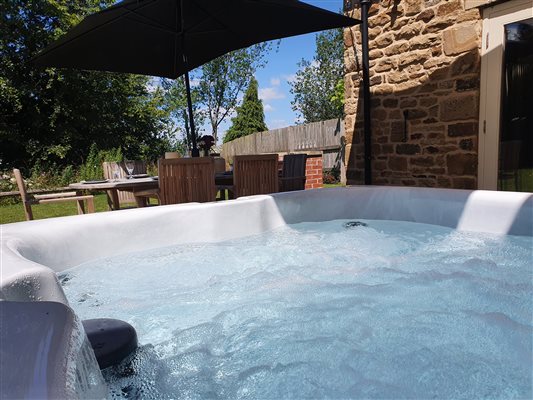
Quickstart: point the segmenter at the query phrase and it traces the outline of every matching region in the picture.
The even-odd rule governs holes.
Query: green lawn
[[[533,169],[521,169],[517,171],[518,175],[518,183],[520,191],[527,192],[533,192]],[[506,179],[498,181],[499,190],[510,191],[516,191],[515,180],[513,177],[506,177]]]
[[[326,188],[343,187],[347,186],[346,185],[341,183],[337,183],[333,184],[323,184],[323,187]]]
[[[41,219],[48,218],[71,215],[77,215],[77,206],[76,202],[63,202],[61,203],[54,203],[33,205],[32,208],[34,219]],[[0,223],[4,224],[16,222],[25,221],[24,209],[21,203],[17,204],[0,206]],[[95,195],[95,212],[108,211],[107,199],[105,194]]]

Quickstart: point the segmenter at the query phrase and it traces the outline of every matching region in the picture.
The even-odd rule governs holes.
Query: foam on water
[[[72,307],[82,319],[104,317],[124,319],[136,327],[141,347],[130,359],[104,372],[113,397],[142,398],[226,399],[257,398],[532,398],[533,239],[529,237],[497,236],[459,232],[444,227],[393,221],[364,221],[368,226],[340,221],[295,224],[257,236],[218,243],[182,245],[90,262],[62,273],[61,280]]]

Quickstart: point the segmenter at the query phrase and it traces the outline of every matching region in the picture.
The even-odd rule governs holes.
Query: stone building
[[[372,184],[384,185],[422,186],[447,188],[533,190],[521,183],[520,171],[533,171],[533,0],[494,1],[490,0],[380,0],[371,6],[369,13],[369,43],[372,120]],[[362,184],[364,175],[364,155],[361,36],[360,27],[345,29],[345,101],[346,158],[348,184]],[[361,18],[358,2],[346,0],[344,9],[349,16]]]

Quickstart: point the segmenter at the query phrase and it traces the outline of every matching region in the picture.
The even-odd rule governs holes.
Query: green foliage
[[[88,14],[113,3],[113,0],[9,0],[2,2],[0,9],[0,153],[1,167],[29,167],[39,162],[43,167],[52,166],[80,165],[86,159],[91,143],[96,143],[101,150],[122,147],[129,158],[141,154],[154,158],[159,157],[149,149],[156,148],[165,138],[167,114],[163,107],[163,99],[159,91],[149,91],[149,78],[127,74],[119,74],[36,67],[29,61],[32,57]]]
[[[228,142],[237,138],[245,136],[254,133],[268,130],[264,120],[264,113],[262,101],[258,97],[258,83],[256,79],[252,77],[244,97],[242,105],[237,108],[237,115],[232,120],[232,125],[228,130],[224,138],[224,143]]]
[[[200,101],[205,107],[207,111],[207,117],[211,125],[212,130],[211,134],[215,138],[215,142],[218,142],[218,127],[224,119],[236,109],[238,96],[244,89],[257,69],[266,65],[265,55],[272,49],[272,43],[260,43],[245,49],[237,50],[224,55],[202,66],[199,87]]]
[[[197,142],[203,133],[202,128],[207,120],[211,127],[211,134],[218,143],[218,126],[237,108],[237,98],[243,91],[256,70],[266,65],[265,56],[273,47],[273,43],[261,43],[245,49],[237,50],[221,56],[205,64],[191,74],[191,95],[196,132],[195,133]],[[189,126],[189,115],[187,107],[186,89],[183,79],[179,78],[175,80],[161,79],[161,86],[164,93],[164,109],[171,118],[167,126],[167,143],[171,148],[166,151],[183,151],[191,148],[192,138]]]
[[[295,99],[291,102],[293,110],[299,113],[305,123],[315,122],[335,118],[343,117],[344,93],[343,33],[342,29],[335,29],[319,33],[316,37],[316,52],[312,62],[307,60],[302,60],[298,65],[300,69],[296,72],[296,78],[291,84],[291,92]]]
[[[79,176],[81,180],[101,179],[103,176],[103,171],[99,156],[100,156],[98,149],[95,143],[93,143],[90,148],[89,154],[88,154],[84,164],[80,165]]]
[[[61,171],[69,165],[74,172],[80,165],[86,180],[98,172],[88,169],[87,162],[93,155],[88,155],[93,142],[99,150],[122,148],[125,157],[155,161],[166,151],[183,151],[190,146],[191,134],[188,130],[188,118],[183,81],[177,80],[166,87],[154,85],[150,78],[134,75],[35,67],[30,59],[88,15],[112,4],[116,0],[5,0],[0,8],[0,169],[21,168],[26,175],[32,169],[42,171]],[[257,68],[264,66],[266,53],[273,47],[267,42],[225,55],[198,69],[198,85],[193,85],[192,95],[195,108],[196,135],[201,136],[200,128],[208,117],[215,139],[219,124],[236,109],[238,97]]]
[[[123,158],[122,149],[119,147],[110,149],[106,150],[99,151],[99,155],[102,162],[119,162],[123,161]]]
[[[335,88],[330,100],[333,104],[340,108],[344,107],[345,99],[344,79],[340,79],[335,86]]]
[[[0,174],[0,192],[7,192],[16,191],[18,190],[16,182],[14,175],[10,172],[9,173],[5,172]]]
[[[60,184],[60,186],[66,186],[71,183],[75,182],[77,179],[77,174],[73,166],[69,165],[69,166],[65,167],[61,173]]]
[[[176,151],[183,152],[187,149],[192,148],[192,137],[189,125],[189,118],[186,89],[184,78],[179,78],[174,80],[164,79],[161,80],[161,85],[164,91],[164,107],[171,117],[171,120],[168,126],[169,131],[168,138],[168,142],[169,148],[165,151]],[[202,127],[205,122],[206,116],[205,111],[202,110],[200,102],[200,93],[198,85],[191,88],[191,96],[195,127],[195,135],[197,143],[202,133]]]
[[[329,170],[327,170],[323,171],[323,183],[326,184],[336,184],[340,182],[340,170],[338,167],[334,167]]]
[[[82,180],[93,180],[102,179],[104,176],[102,164],[104,162],[121,162],[123,158],[121,147],[107,150],[99,150],[96,144],[94,143],[90,146],[90,150],[84,164],[80,166],[78,177]]]

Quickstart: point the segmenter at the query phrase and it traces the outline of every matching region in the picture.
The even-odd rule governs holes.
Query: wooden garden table
[[[83,181],[70,184],[69,188],[78,190],[99,191],[106,191],[111,201],[110,208],[113,210],[119,210],[120,206],[118,194],[118,190],[132,192],[135,196],[135,192],[158,189],[158,181],[157,177],[148,177],[146,178],[120,179],[114,180],[90,181]],[[223,191],[228,190],[228,196],[232,199],[233,174],[227,173],[215,173],[215,182],[217,189]],[[135,197],[136,202],[138,207],[144,207],[146,199],[142,197]]]
[[[90,181],[84,181],[70,184],[69,187],[77,190],[100,191],[106,191],[113,202],[110,206],[112,210],[116,210],[120,209],[118,190],[133,192],[154,189],[158,189],[158,182],[157,177],[149,177],[145,178],[120,179],[114,180]],[[145,206],[145,198],[139,197],[134,197],[139,208]]]

